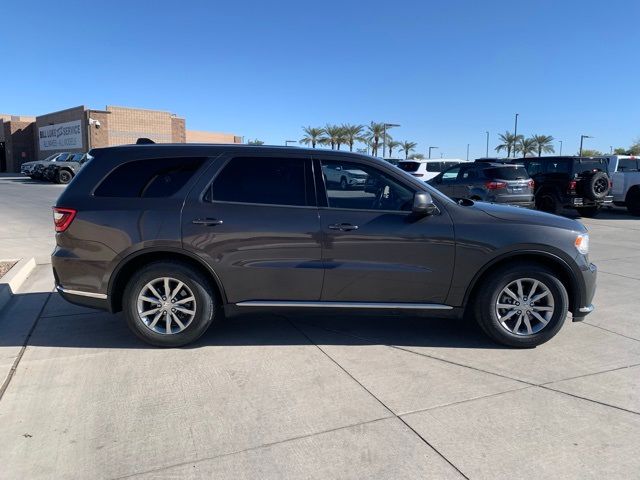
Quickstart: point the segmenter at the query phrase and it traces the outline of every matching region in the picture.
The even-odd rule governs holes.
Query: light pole
[[[486,154],[485,158],[488,158],[489,146],[489,131],[486,131]]]
[[[388,126],[390,128],[395,127],[400,127],[400,125],[399,124],[385,123],[383,125],[383,154],[382,158],[385,158],[386,154],[386,132]]]
[[[434,146],[429,146],[428,149],[428,157],[430,160],[431,156],[431,150],[433,149],[437,149],[440,147]]]
[[[563,141],[561,140],[559,140],[560,145],[560,149],[559,153],[560,157],[562,155]]]
[[[586,138],[593,138],[592,136],[586,135],[581,135],[580,142],[580,147],[579,154],[580,158],[582,156],[583,146],[583,140]]]
[[[289,143],[297,143],[297,141],[295,140],[285,140],[285,146],[289,146]]]
[[[514,159],[516,156],[517,136],[517,131],[518,119],[519,115],[517,112],[515,115],[514,140],[514,144],[513,149]]]
[[[468,142],[467,146],[466,159],[468,162],[469,158],[469,151],[470,145]]]
[[[610,146],[610,154],[613,154],[613,148],[614,147]]]

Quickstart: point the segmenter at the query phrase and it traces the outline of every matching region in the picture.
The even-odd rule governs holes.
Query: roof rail
[[[150,139],[145,137],[142,137],[137,139],[136,144],[137,145],[151,144],[155,144],[155,142],[154,141]]]

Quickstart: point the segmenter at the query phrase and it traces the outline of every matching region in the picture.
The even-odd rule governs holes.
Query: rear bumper
[[[613,202],[613,195],[609,195],[600,200],[591,200],[586,198],[580,197],[570,197],[570,205],[574,207],[585,207],[594,206],[611,205]]]
[[[60,285],[56,283],[56,291],[68,302],[81,306],[103,310],[109,310],[109,304],[107,295],[66,289]]]

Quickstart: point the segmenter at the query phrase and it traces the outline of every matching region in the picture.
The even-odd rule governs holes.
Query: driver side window
[[[325,183],[328,203],[329,208],[359,209],[368,210],[406,211],[412,210],[414,191],[387,174],[371,166],[355,163],[336,161],[322,160],[322,171]]]
[[[457,178],[461,167],[458,166],[450,168],[443,172],[442,177],[441,176],[442,183],[450,183],[454,182]]]

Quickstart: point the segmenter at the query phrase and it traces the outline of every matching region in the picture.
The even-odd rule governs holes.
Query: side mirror
[[[433,202],[432,198],[430,194],[426,192],[416,192],[414,195],[412,211],[415,214],[423,216],[432,215],[437,212],[437,206]]]

